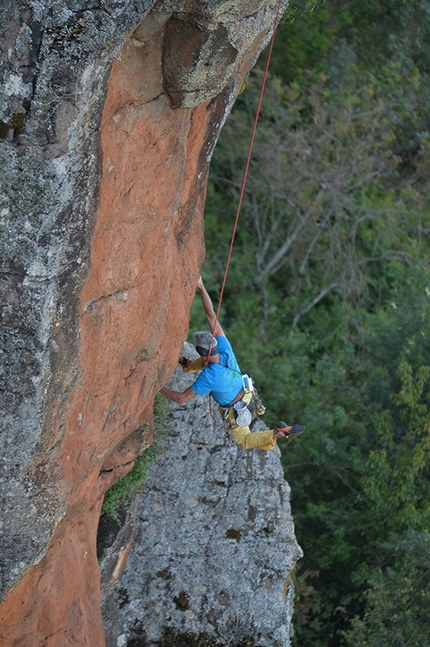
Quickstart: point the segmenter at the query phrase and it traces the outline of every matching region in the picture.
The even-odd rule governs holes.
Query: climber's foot
[[[305,430],[305,426],[301,425],[297,425],[289,426],[285,422],[281,421],[279,421],[275,430],[277,437],[287,437],[301,434]]]

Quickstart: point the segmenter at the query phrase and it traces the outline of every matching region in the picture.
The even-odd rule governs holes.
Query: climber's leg
[[[272,451],[276,445],[276,439],[273,434],[272,430],[251,433],[248,426],[244,427],[233,427],[231,434],[241,448],[245,450],[253,448],[259,448],[268,451]]]

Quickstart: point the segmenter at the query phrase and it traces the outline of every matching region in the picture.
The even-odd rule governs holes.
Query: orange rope
[[[275,17],[274,26],[272,34],[264,73],[263,80],[256,112],[248,154],[241,189],[229,250],[227,261],[222,284],[214,325],[212,331],[212,336],[206,360],[209,360],[214,338],[214,334],[219,317],[221,305],[230,264],[235,237],[244,196],[246,182],[248,174],[253,147],[261,108],[273,47],[276,30],[279,23],[279,18],[282,0],[278,0],[277,8]],[[214,421],[211,398],[209,393],[209,408],[211,417]]]
[[[266,83],[268,74],[269,66],[273,48],[275,33],[279,22],[279,18],[282,0],[278,0],[277,9],[275,17],[274,26],[270,42],[270,45],[261,89],[250,143],[242,184],[234,225],[230,245],[227,261],[222,284],[214,325],[212,331],[212,337],[207,358],[208,359],[210,355],[214,338],[214,333],[219,317],[223,296],[231,259],[234,242],[238,224],[239,217],[243,201],[245,189],[256,132]]]

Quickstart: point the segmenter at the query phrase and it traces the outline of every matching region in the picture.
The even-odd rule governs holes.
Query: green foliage
[[[429,3],[425,1],[416,2],[407,0],[362,0],[358,3],[354,0],[311,2],[304,0],[292,0],[285,19],[278,29],[274,52],[272,70],[286,82],[301,78],[309,69],[323,69],[330,63],[341,63],[336,56],[336,49],[342,41],[355,52],[355,56],[361,66],[372,69],[380,67],[388,60],[399,61],[403,67],[411,69],[416,67],[420,70],[429,70],[430,44],[428,37],[430,22],[430,10]]]
[[[357,325],[357,318],[385,303],[404,264],[421,256],[427,242],[428,206],[426,192],[416,185],[412,190],[406,174],[399,185],[399,159],[394,150],[399,140],[392,111],[403,112],[402,93],[389,75],[382,80],[345,75],[342,80],[334,82],[322,73],[307,81],[285,87],[276,80],[269,81],[244,200],[241,225],[235,242],[233,263],[223,303],[222,320],[239,355],[260,385],[260,375],[271,381],[266,390],[271,393],[291,392],[291,381],[299,378],[290,363],[298,348],[305,348],[304,357],[294,363],[314,361],[314,355],[328,350]],[[207,258],[203,274],[215,296],[219,292],[247,149],[246,133],[250,133],[260,77],[256,74],[227,124],[215,155],[208,195],[206,224]],[[273,405],[278,414],[290,406],[281,396]],[[253,337],[252,347],[246,340]]]
[[[391,557],[391,566],[374,570],[369,579],[370,586],[365,593],[365,612],[363,616],[354,618],[350,629],[344,633],[345,645],[353,647],[372,647],[376,645],[383,647],[402,647],[407,644],[413,647],[421,647],[428,643],[428,611],[430,600],[430,537],[428,533],[415,533],[411,532],[401,538],[393,534],[384,546],[385,553]]]
[[[154,446],[152,445],[137,457],[131,470],[126,475],[121,478],[106,492],[101,510],[101,514],[113,519],[120,525],[120,519],[118,515],[118,510],[120,506],[128,504],[136,494],[140,485],[147,477],[150,464],[154,461],[156,454]]]
[[[175,633],[171,628],[166,628],[161,639],[161,647],[222,647],[210,637],[204,634],[180,633]],[[254,637],[246,636],[236,643],[238,647],[256,647]],[[143,647],[143,644],[138,639],[129,643],[129,647]]]
[[[428,464],[430,453],[430,368],[422,363],[428,352],[428,341],[424,339],[418,353],[407,353],[416,330],[416,311],[405,308],[407,302],[419,304],[421,294],[426,295],[416,277],[414,287],[409,280],[415,273],[407,269],[403,278],[409,290],[397,295],[397,308],[387,307],[367,316],[368,336],[359,352],[352,346],[336,349],[336,354],[323,356],[307,374],[309,384],[301,383],[302,401],[301,418],[308,426],[302,443],[290,442],[282,453],[286,476],[292,488],[292,503],[297,535],[305,553],[304,564],[305,573],[318,573],[309,589],[299,577],[299,589],[306,593],[299,601],[306,611],[304,618],[295,619],[297,645],[325,645],[340,644],[351,619],[355,617],[357,623],[364,615],[375,573],[390,567],[391,556],[385,545],[393,534],[400,538],[427,531],[430,520],[430,472]],[[372,387],[377,384],[381,360],[392,368],[384,373],[383,404],[380,391]],[[402,321],[402,347],[392,342]],[[375,330],[385,332],[375,337]],[[397,568],[402,567],[398,557]]]
[[[131,470],[106,491],[101,511],[101,515],[113,519],[120,525],[118,512],[120,507],[129,503],[136,495],[143,481],[147,479],[152,464],[161,450],[159,443],[162,437],[167,422],[168,410],[165,398],[157,394],[154,403],[154,443],[135,459],[134,464]]]
[[[283,21],[278,28],[277,35],[274,45],[273,60],[271,67],[274,73],[285,81],[289,82],[299,77],[304,70],[317,65],[323,57],[328,55],[334,46],[336,34],[343,32],[345,26],[349,24],[351,19],[348,9],[344,9],[344,3],[334,12],[329,1],[311,2],[307,0],[293,0],[289,6]]]

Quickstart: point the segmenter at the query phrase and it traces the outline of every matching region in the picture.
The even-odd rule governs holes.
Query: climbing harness
[[[231,435],[233,429],[239,426],[249,426],[252,421],[252,415],[254,412],[259,416],[263,415],[266,409],[261,400],[252,378],[246,374],[242,374],[242,388],[232,402],[225,406],[218,405],[218,409],[221,416],[228,444],[231,445],[236,442]],[[209,394],[209,402],[211,416],[213,420],[211,397]]]
[[[242,375],[243,387],[233,401],[226,406],[219,405],[218,407],[222,420],[228,444],[230,445],[236,442],[231,434],[234,429],[239,426],[249,426],[252,421],[252,417],[254,412],[258,415],[263,415],[266,409],[263,404],[252,379],[248,374]]]

